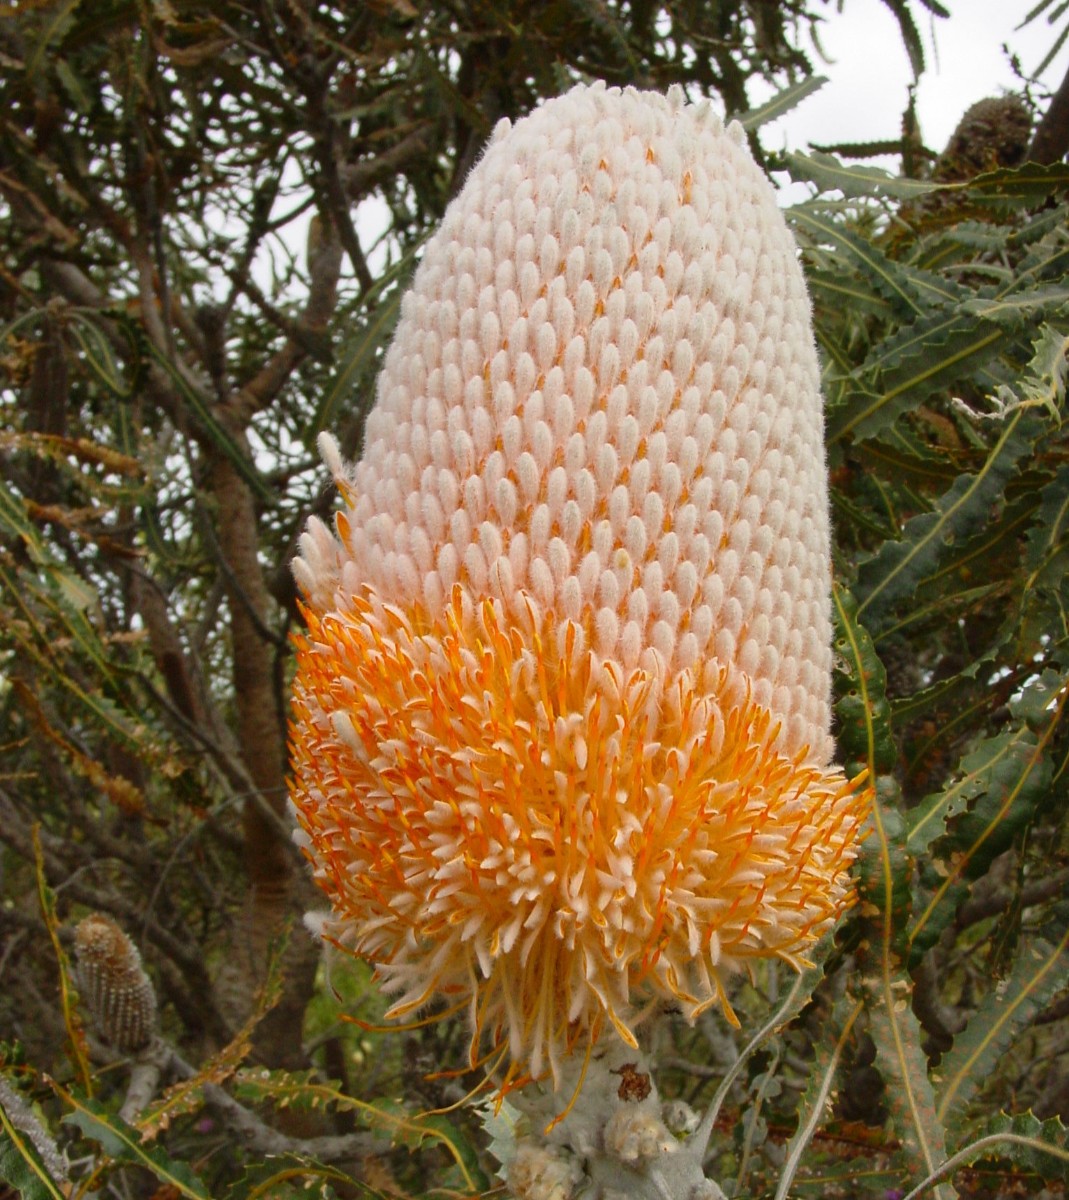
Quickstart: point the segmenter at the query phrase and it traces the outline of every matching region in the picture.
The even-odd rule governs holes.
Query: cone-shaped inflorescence
[[[139,952],[131,940],[113,920],[99,913],[83,918],[75,930],[75,952],[76,978],[80,994],[90,1014],[95,1031],[113,1047],[124,1054],[135,1053],[147,1046],[156,1030],[156,998],[153,985],[144,970]]]
[[[807,295],[791,237],[738,126],[725,129],[707,105],[647,93],[580,86],[512,126],[504,120],[425,252],[386,359],[360,462],[346,468],[329,438],[322,445],[346,503],[333,533],[313,520],[295,566],[309,627],[300,641],[292,727],[294,800],[307,853],[334,909],[327,934],[376,964],[402,1018],[438,1000],[468,1006],[477,1043],[507,1046],[513,1077],[559,1073],[563,1057],[611,1027],[629,1044],[643,1003],[665,997],[693,1016],[724,999],[723,974],[763,955],[797,963],[845,907],[864,795],[831,761],[829,525],[821,398]]]

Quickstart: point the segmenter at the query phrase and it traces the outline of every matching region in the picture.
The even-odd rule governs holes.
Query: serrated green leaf
[[[1059,1157],[1050,1150],[1069,1150],[1069,1132],[1057,1115],[1043,1120],[1029,1111],[1016,1114],[998,1113],[969,1126],[969,1137],[961,1140],[970,1143],[993,1137],[1002,1137],[1008,1134],[1028,1141],[990,1142],[987,1154],[1006,1158],[1037,1174],[1044,1180],[1069,1180],[1069,1156]],[[1044,1148],[1039,1149],[1036,1142]]]
[[[819,90],[828,82],[827,77],[819,75],[811,75],[782,89],[762,105],[735,116],[745,131],[751,132],[789,112],[809,96]]]
[[[793,179],[812,182],[822,191],[839,190],[848,198],[864,196],[885,197],[895,199],[909,199],[935,191],[945,190],[947,185],[932,181],[895,176],[879,168],[845,163],[828,153],[814,153],[807,155],[796,152],[788,152],[783,156],[788,170]]]
[[[140,1135],[116,1115],[109,1112],[98,1102],[80,1097],[71,1092],[61,1092],[63,1099],[74,1110],[63,1118],[64,1122],[74,1125],[87,1137],[99,1143],[105,1154],[116,1161],[135,1163],[147,1169],[159,1180],[190,1200],[212,1200],[202,1181],[196,1176],[187,1164],[173,1161],[159,1145],[147,1145],[142,1143]]]
[[[932,597],[941,597],[948,601],[968,601],[973,589],[968,586],[978,579],[991,578],[993,568],[1004,561],[1008,572],[1015,570],[1019,556],[1019,539],[1035,518],[1035,503],[1028,497],[996,508],[995,517],[988,526],[972,537],[966,536],[947,545],[941,553],[938,566],[918,585],[913,607],[922,605]],[[989,590],[980,585],[980,591]]]
[[[928,1175],[901,1199],[916,1200],[942,1179],[949,1177],[957,1170],[974,1162],[981,1157],[998,1157],[1025,1162],[1030,1165],[1043,1159],[1054,1160],[1062,1164],[1069,1164],[1069,1150],[1030,1134],[1020,1134],[1008,1129],[978,1138],[965,1146]]]
[[[1069,164],[1062,162],[1046,165],[1027,162],[1018,167],[1002,168],[981,174],[970,181],[968,191],[969,197],[995,209],[1008,209],[1039,204],[1053,194],[1062,192],[1069,187]]]
[[[440,1143],[453,1159],[467,1187],[473,1191],[489,1185],[479,1166],[475,1152],[461,1132],[440,1114],[414,1114],[400,1101],[384,1098],[370,1103],[347,1095],[335,1084],[326,1084],[313,1079],[313,1072],[270,1071],[260,1069],[238,1071],[236,1095],[245,1100],[258,1103],[266,1101],[281,1107],[300,1105],[319,1107],[329,1105],[355,1113],[370,1130],[381,1132],[396,1145],[417,1148],[428,1139]]]
[[[961,788],[969,793],[970,805],[960,812],[954,789],[945,808],[936,800],[917,818],[926,822],[923,830],[916,830],[919,842],[943,819],[947,830],[935,847],[935,855],[946,865],[930,878],[930,890],[909,934],[915,954],[933,943],[952,918],[969,882],[985,872],[994,858],[1010,846],[1020,831],[1032,821],[1036,810],[1048,794],[1053,768],[1046,748],[1059,723],[1066,697],[1064,685],[1053,707],[1046,704],[1047,726],[1038,733],[1026,727],[991,739],[973,756],[967,756],[963,763]]]
[[[1051,668],[1045,668],[1040,674],[1029,679],[1019,692],[1010,698],[1008,706],[1013,717],[1024,721],[1034,730],[1042,736],[1047,729],[1048,723],[1057,716],[1064,699],[1064,694],[1067,684],[1067,676]]]
[[[906,523],[901,541],[886,542],[878,552],[858,567],[858,586],[861,597],[858,612],[877,622],[887,609],[901,599],[914,594],[918,586],[940,562],[946,548],[965,534],[974,532],[988,523],[992,508],[1001,498],[1007,482],[1015,474],[1022,459],[1030,453],[1045,427],[1039,419],[1019,409],[1008,416],[1001,434],[983,466],[975,475],[961,475],[936,504],[934,511],[918,515]]]
[[[874,512],[850,499],[838,489],[832,488],[831,493],[831,501],[838,525],[844,517],[852,530],[865,532],[881,541],[894,535],[895,529],[886,513],[881,511]]]
[[[324,391],[304,435],[305,445],[312,447],[321,431],[336,424],[336,412],[352,394],[355,383],[366,373],[389,338],[398,318],[404,283],[413,269],[423,244],[419,242],[411,247],[379,280],[364,299],[364,316],[348,339],[342,354],[342,360],[333,378]]]
[[[855,450],[860,462],[870,469],[874,466],[882,477],[893,479],[906,478],[912,483],[922,485],[927,489],[938,484],[941,490],[948,486],[961,471],[945,452],[939,453],[926,443],[905,423],[899,422],[886,428],[876,437],[857,443]]]
[[[373,1132],[378,1128],[389,1136],[396,1145],[417,1149],[428,1139],[439,1143],[447,1150],[460,1170],[465,1186],[472,1191],[481,1191],[488,1187],[490,1182],[481,1169],[476,1151],[461,1131],[442,1114],[422,1114],[415,1117],[401,1105],[388,1100],[377,1100],[361,1112],[364,1119]],[[376,1114],[381,1114],[381,1124]]]
[[[1054,994],[1069,982],[1069,909],[1063,904],[1060,912],[1034,935],[1022,935],[1014,965],[1005,979],[999,981],[970,1018],[964,1030],[955,1037],[951,1050],[944,1055],[938,1069],[937,1116],[947,1129],[959,1126],[973,1097],[991,1075],[998,1060]]]
[[[889,139],[854,142],[849,141],[829,143],[808,142],[810,150],[843,158],[856,159],[864,159],[885,156],[901,157],[903,152],[903,139],[899,137],[894,139]]]
[[[862,844],[857,863],[858,888],[861,904],[859,911],[865,940],[859,955],[866,964],[885,963],[893,967],[905,958],[908,948],[906,933],[913,900],[911,888],[911,860],[905,849],[906,826],[901,812],[902,800],[900,787],[892,776],[882,775],[875,780],[869,834]]]
[[[929,317],[903,330],[859,369],[856,378],[860,386],[856,394],[828,415],[828,435],[833,442],[850,434],[857,440],[871,437],[884,430],[904,412],[922,402],[939,389],[968,375],[994,357],[1009,341],[1007,330],[956,310],[945,316]]]
[[[933,619],[937,617],[945,621],[956,621],[983,606],[983,602],[1003,592],[1004,588],[1001,582],[946,594],[939,594],[933,590],[933,598],[910,607],[896,620],[882,626],[879,635],[879,644],[883,644],[887,638],[895,635],[900,636],[913,625],[930,625]],[[908,709],[900,709],[897,699],[892,705],[892,712],[895,718],[907,714]]]
[[[1069,371],[1069,337],[1062,331],[1047,324],[1033,343],[1033,356],[1016,388],[1022,404],[1046,408],[1054,418],[1058,418],[1059,408],[1066,395],[1066,378]]]
[[[487,1149],[496,1162],[504,1166],[511,1162],[516,1152],[518,1132],[524,1119],[521,1113],[506,1100],[491,1097],[475,1106],[480,1122],[481,1127],[488,1140]]]
[[[962,332],[977,325],[975,318],[965,316],[955,308],[929,313],[917,320],[902,325],[875,345],[856,372],[858,379],[880,380],[888,376],[894,377],[922,355],[930,352],[932,347],[953,347]]]
[[[1026,222],[990,227],[1005,232],[1005,245],[1013,251],[1034,246],[1037,244],[1064,243],[1066,212],[1066,204],[1050,206],[1029,214]]]
[[[912,983],[907,974],[886,970],[879,976],[865,981],[870,1034],[876,1047],[876,1063],[886,1083],[884,1098],[895,1130],[902,1144],[902,1157],[909,1166],[911,1176],[931,1174],[946,1158],[944,1130],[936,1117],[936,1100],[928,1074],[927,1057],[922,1044],[922,1030],[910,1004]],[[957,1194],[948,1184],[934,1188],[934,1195],[947,1198]]]
[[[330,1182],[339,1184],[342,1195],[349,1195],[354,1184],[359,1182],[362,1197],[378,1197],[382,1194],[337,1168],[317,1162],[312,1159],[286,1154],[272,1156],[265,1161],[253,1163],[247,1167],[241,1177],[232,1184],[226,1194],[226,1200],[283,1200],[291,1195],[295,1198],[316,1196],[323,1200],[328,1200],[338,1194],[328,1186]],[[313,1193],[309,1181],[320,1180],[324,1188]]]
[[[1012,292],[993,298],[977,298],[964,301],[960,309],[982,319],[1015,328],[1028,321],[1034,321],[1042,316],[1065,309],[1069,302],[1069,287],[1051,285],[1022,292]],[[1061,352],[1064,359],[1064,345]]]
[[[877,290],[903,311],[919,317],[924,314],[924,307],[915,295],[915,288],[899,267],[876,247],[858,235],[851,232],[833,219],[824,207],[801,203],[785,211],[789,221],[818,242],[829,242],[845,251],[848,259],[854,266],[859,267]]]
[[[66,1194],[49,1172],[28,1134],[15,1126],[4,1106],[0,1102],[0,1180],[14,1188],[16,1194],[26,1200],[66,1200]]]
[[[1031,244],[1016,273],[1016,287],[1022,288],[1034,280],[1048,280],[1059,284],[1069,270],[1069,246],[1065,229],[1067,206],[1062,204],[1056,211],[1060,219],[1053,233]]]
[[[951,877],[975,878],[986,869],[992,859],[1008,847],[1019,828],[1030,820],[1035,808],[1045,797],[1049,786],[1052,767],[1046,752],[1047,745],[1057,725],[1060,713],[1060,709],[1051,715],[1049,727],[1038,736],[1031,730],[1023,731],[1017,743],[1017,753],[1011,756],[1006,774],[1001,776],[996,772],[989,775],[990,787],[977,793],[974,804],[963,814],[952,819],[947,834],[955,858]]]
[[[990,253],[1005,250],[1008,234],[1005,227],[991,222],[981,222],[962,220],[940,232],[939,237],[931,243],[930,253],[938,254],[943,246],[966,247],[971,251]],[[972,269],[972,254],[968,260]]]
[[[1069,464],[1063,464],[1054,477],[1042,490],[1036,518],[1026,538],[1025,564],[1030,572],[1024,587],[1025,595],[1033,588],[1052,585],[1065,575],[1069,562],[1066,553],[1069,548]]]
[[[907,1162],[930,1173],[944,1155],[942,1131],[933,1124],[934,1102],[917,1021],[909,1005],[911,983],[899,966],[903,956],[905,927],[911,905],[910,860],[906,852],[900,788],[892,775],[879,773],[894,761],[894,744],[890,735],[883,668],[863,627],[858,622],[851,596],[838,586],[832,595],[837,616],[836,649],[836,693],[842,697],[859,699],[863,716],[859,722],[848,705],[847,714],[854,727],[842,752],[868,763],[875,786],[870,836],[862,846],[859,864],[863,940],[859,950],[859,963],[869,972],[865,984],[871,1031],[877,1050],[877,1064],[888,1083],[887,1102],[906,1153]],[[842,698],[837,704],[841,738],[849,722],[842,720]]]
[[[871,315],[890,316],[891,307],[885,298],[864,285],[862,281],[851,275],[819,270],[807,272],[807,281],[815,303],[823,302],[835,306],[849,305],[853,311],[863,311]],[[850,361],[844,358],[844,365]]]
[[[909,7],[908,0],[883,0],[884,5],[895,15],[903,43],[909,57],[915,80],[920,78],[925,68],[924,46],[912,12]],[[921,5],[931,13],[945,18],[949,17],[949,11],[936,0],[920,0]]]
[[[886,672],[867,630],[859,623],[857,602],[848,590],[838,585],[834,589],[836,714],[838,721],[838,740],[841,758],[866,765],[873,774],[889,771],[897,761],[897,753],[890,727],[890,708],[886,696]]]
[[[982,683],[964,688],[956,694],[953,705],[943,705],[927,734],[917,745],[911,746],[911,759],[906,765],[906,776],[911,776],[924,761],[934,756],[938,757],[940,752],[949,753],[949,747],[960,746],[960,740],[973,732],[975,737],[981,737],[983,732],[977,731],[978,724],[982,724],[991,708],[990,673]],[[994,670],[1002,669],[1000,662]]]
[[[1004,584],[999,582],[941,594],[933,587],[932,598],[900,610],[898,617],[882,624],[877,637],[877,645],[884,645],[888,638],[902,635],[916,625],[930,625],[934,617],[955,621],[982,607],[984,601],[1005,592]],[[904,702],[897,697],[892,704],[892,711],[896,720],[901,716],[908,716],[908,705],[904,708],[900,707]]]
[[[1054,60],[1069,36],[1069,22],[1067,22],[1056,35],[1053,39],[1043,58],[1035,68],[1032,74],[1032,79],[1039,79]],[[1052,24],[1059,16],[1064,15],[1066,8],[1066,4],[1062,2],[1048,18],[1048,24]]]
[[[903,724],[916,720],[921,713],[940,710],[964,690],[975,688],[977,676],[981,673],[989,674],[995,669],[992,659],[985,658],[974,661],[961,669],[955,676],[934,682],[909,697],[892,701],[892,712],[896,722]],[[975,589],[982,592],[986,589]]]
[[[963,758],[952,782],[943,790],[927,797],[911,811],[907,847],[913,855],[923,854],[935,840],[945,835],[948,822],[963,812],[980,796],[992,794],[1004,796],[1013,791],[1034,768],[1037,740],[1033,732],[1024,726],[986,738],[978,747]]]
[[[814,1059],[800,1104],[798,1126],[787,1145],[786,1155],[775,1195],[775,1200],[786,1200],[801,1162],[823,1117],[839,1063],[854,1024],[863,1009],[863,1003],[844,997],[836,1005],[834,1011],[814,1049]]]
[[[833,594],[835,617],[835,665],[834,676],[840,757],[852,765],[867,766],[873,795],[869,835],[862,844],[858,865],[861,924],[864,932],[860,960],[881,964],[877,969],[890,972],[906,952],[905,930],[911,907],[910,862],[906,853],[900,789],[890,770],[898,756],[890,730],[885,671],[865,628],[857,620],[855,600],[846,590],[836,585]]]

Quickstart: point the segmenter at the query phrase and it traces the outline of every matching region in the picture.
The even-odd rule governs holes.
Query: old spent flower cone
[[[308,631],[299,638],[292,727],[293,798],[305,851],[332,906],[327,935],[375,964],[401,1019],[441,1001],[470,1010],[473,1060],[482,1044],[506,1050],[512,1077],[548,1074],[611,1027],[628,1044],[644,1005],[667,998],[691,1016],[725,1000],[724,975],[761,956],[798,963],[852,899],[848,874],[868,796],[832,762],[829,523],[821,396],[805,286],[791,237],[737,125],[725,129],[706,103],[596,85],[576,87],[512,126],[504,120],[425,251],[384,363],[360,461],[345,467],[329,437],[322,447],[345,500],[333,533],[313,520],[294,566],[304,597]]]

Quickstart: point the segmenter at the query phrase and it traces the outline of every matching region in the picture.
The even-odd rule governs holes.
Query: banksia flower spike
[[[348,469],[327,437],[321,444],[346,502],[333,534],[313,520],[295,565],[309,629],[299,641],[292,730],[294,800],[307,854],[334,908],[327,934],[375,963],[401,1019],[439,998],[469,1007],[475,1038],[507,1048],[513,1076],[559,1074],[562,1058],[611,1027],[630,1045],[643,1004],[668,998],[692,1017],[725,999],[724,973],[768,955],[796,964],[850,901],[849,870],[864,806],[863,792],[831,763],[829,534],[821,401],[807,296],[792,239],[738,126],[725,130],[707,103],[581,85],[514,125],[503,121],[424,254],[387,354],[360,461]]]
[[[147,1046],[156,1030],[157,1005],[154,987],[143,967],[141,957],[135,945],[114,921],[100,914],[93,914],[80,921],[74,935],[76,979],[81,996],[89,1012],[96,1032],[117,1050],[125,1054],[136,1053]]]

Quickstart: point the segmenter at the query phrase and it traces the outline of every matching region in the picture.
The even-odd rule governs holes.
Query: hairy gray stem
[[[725,1200],[720,1187],[705,1176],[702,1165],[706,1140],[679,1102],[662,1103],[643,1052],[614,1039],[597,1044],[587,1063],[577,1059],[566,1063],[556,1090],[537,1081],[509,1095],[510,1102],[522,1115],[523,1134],[518,1140],[511,1161],[505,1164],[508,1185],[514,1200]]]

